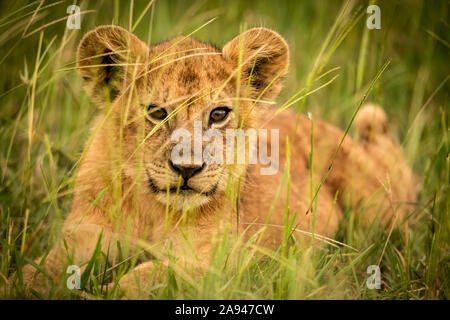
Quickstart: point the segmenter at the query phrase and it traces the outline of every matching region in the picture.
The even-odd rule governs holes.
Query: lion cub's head
[[[91,99],[101,107],[106,120],[102,125],[102,131],[111,162],[110,167],[117,168],[133,181],[138,181],[141,190],[165,204],[168,198],[180,208],[184,205],[199,206],[224,193],[227,185],[244,174],[247,165],[232,163],[228,161],[206,161],[205,156],[225,152],[227,129],[248,129],[256,126],[259,110],[273,100],[281,89],[280,79],[288,70],[288,46],[282,37],[275,32],[264,28],[251,29],[230,41],[222,50],[188,37],[180,37],[149,47],[134,35],[119,26],[101,26],[85,35],[78,48],[77,58],[79,71],[85,82],[85,88]]]

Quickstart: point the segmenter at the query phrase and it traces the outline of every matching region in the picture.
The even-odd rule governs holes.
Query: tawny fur
[[[80,73],[85,81],[87,94],[102,108],[92,127],[92,136],[85,148],[77,175],[72,209],[64,224],[63,233],[74,263],[80,265],[89,259],[102,231],[102,249],[109,248],[113,261],[117,255],[115,241],[123,241],[130,245],[130,256],[138,248],[147,250],[164,264],[167,245],[171,246],[182,264],[190,263],[201,269],[208,266],[214,240],[225,232],[246,231],[247,239],[268,222],[261,244],[272,248],[280,244],[285,217],[286,187],[272,210],[272,216],[266,220],[281,181],[286,159],[286,136],[293,137],[297,115],[289,109],[274,117],[274,111],[266,106],[275,99],[281,88],[281,78],[286,74],[289,62],[289,49],[283,38],[275,32],[264,28],[252,29],[234,39],[221,50],[211,45],[189,38],[181,37],[149,47],[124,29],[114,26],[102,26],[87,34],[80,43],[77,59]],[[404,221],[416,196],[414,179],[400,148],[389,132],[386,115],[379,106],[367,105],[361,109],[356,121],[359,134],[358,142],[347,136],[317,197],[317,207],[310,209],[310,182],[311,120],[300,116],[290,159],[289,217],[298,214],[294,225],[301,230],[310,231],[315,216],[315,233],[332,237],[336,231],[346,206],[359,206],[360,223],[371,223],[377,216],[385,225],[394,218],[397,222]],[[192,133],[194,120],[202,121],[206,130],[210,109],[222,105],[230,106],[233,110],[226,122],[216,127],[223,132],[228,128],[237,128],[244,118],[243,128],[275,128],[280,130],[280,171],[274,175],[260,175],[259,165],[209,165],[189,183],[199,193],[180,195],[183,210],[176,210],[172,221],[167,225],[165,193],[153,190],[149,185],[151,179],[154,188],[165,190],[166,186],[176,187],[179,177],[167,164],[172,146],[170,133],[181,126]],[[343,131],[322,121],[314,120],[313,186],[318,186],[326,174],[343,135]],[[119,280],[121,288],[132,298],[139,285],[145,288],[146,278],[156,270],[153,261],[144,261]],[[64,271],[67,253],[61,242],[51,251],[44,264],[45,270],[56,280]],[[170,112],[184,103],[185,107],[151,136],[146,137],[157,124],[146,113],[146,105],[164,106]],[[241,187],[239,201],[239,226],[235,222],[236,209],[225,195],[227,183],[236,186],[240,178]],[[45,281],[30,265],[24,269],[24,283],[40,290]],[[189,238],[189,245],[183,238],[181,231]],[[171,193],[170,204],[175,200]],[[226,228],[231,220],[231,228]]]

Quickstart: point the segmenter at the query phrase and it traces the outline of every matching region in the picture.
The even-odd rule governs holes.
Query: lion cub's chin
[[[206,204],[212,200],[211,196],[199,193],[192,190],[188,190],[186,191],[182,191],[177,195],[173,192],[168,194],[164,192],[159,192],[156,196],[156,200],[165,205],[169,204],[169,206],[172,210],[175,209],[176,211],[187,210],[192,210],[200,207]]]

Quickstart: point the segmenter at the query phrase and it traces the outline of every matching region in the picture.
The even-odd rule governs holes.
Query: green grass
[[[67,6],[73,2],[2,2],[0,14],[0,284],[15,272],[19,275],[23,266],[49,250],[64,218],[70,210],[77,162],[89,135],[88,124],[97,111],[82,89],[82,80],[74,68],[76,48],[83,34],[99,25],[114,23],[134,31],[141,39],[155,43],[183,33],[188,34],[216,16],[214,21],[195,32],[194,37],[222,46],[240,32],[243,26],[263,26],[273,28],[286,38],[291,50],[291,65],[284,89],[278,100],[280,107],[292,107],[301,112],[310,112],[313,119],[322,118],[354,133],[351,121],[366,92],[371,89],[368,99],[382,105],[389,116],[391,128],[401,143],[420,183],[419,197],[407,231],[394,228],[391,233],[377,225],[362,228],[354,218],[358,214],[357,209],[347,211],[332,244],[322,242],[317,246],[289,245],[293,226],[287,218],[284,226],[283,245],[275,252],[255,247],[255,239],[243,244],[245,249],[237,250],[236,241],[221,237],[210,270],[198,281],[193,281],[193,275],[180,273],[169,265],[162,280],[151,289],[150,297],[161,299],[259,299],[449,299],[449,184],[450,178],[449,131],[449,6],[447,1],[381,2],[381,30],[368,30],[365,26],[367,1],[343,3],[335,1],[287,1],[280,4],[270,1],[213,1],[156,1],[155,6],[148,6],[148,1],[90,1],[80,2],[82,10],[94,10],[83,15],[81,30],[67,30],[64,20],[40,28],[65,16]],[[89,297],[114,298],[111,292],[101,295],[102,279],[108,279],[110,272],[101,261],[107,253],[107,248],[98,248],[87,265],[88,272],[81,278]],[[367,266],[379,263],[382,275],[382,290],[370,290],[365,286]],[[79,293],[65,289],[65,283],[57,283],[47,298],[80,298]],[[289,174],[287,170],[280,190],[289,186]],[[0,298],[17,298],[0,289]],[[127,271],[125,263],[116,269],[116,274]],[[377,74],[388,62],[388,66],[378,79]],[[321,200],[312,197],[311,206]],[[290,148],[295,147],[295,141],[289,140]],[[228,259],[229,247],[233,259]]]

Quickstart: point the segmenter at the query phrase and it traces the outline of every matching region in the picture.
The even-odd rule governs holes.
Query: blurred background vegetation
[[[345,21],[355,23],[328,61],[326,70],[338,67],[339,76],[334,82],[307,98],[303,109],[344,129],[368,85],[385,62],[390,61],[389,65],[368,99],[382,105],[389,116],[391,127],[404,148],[421,186],[418,204],[407,233],[396,229],[389,240],[386,233],[342,227],[336,238],[363,251],[364,255],[335,259],[324,274],[324,262],[318,258],[310,276],[315,280],[303,289],[268,290],[255,296],[251,295],[251,285],[243,281],[239,290],[220,295],[206,294],[200,290],[182,294],[181,297],[234,298],[449,298],[449,292],[449,145],[448,136],[449,114],[449,1],[376,1],[381,10],[381,30],[369,30],[366,26],[368,1],[233,1],[229,0],[195,1],[155,1],[150,7],[148,1],[55,1],[18,1],[0,2],[0,278],[5,278],[29,257],[37,257],[49,246],[59,221],[69,212],[76,163],[89,134],[88,124],[97,111],[82,89],[82,81],[74,67],[76,48],[83,34],[101,24],[118,24],[132,31],[142,40],[156,43],[181,34],[188,34],[212,18],[217,18],[193,36],[221,47],[244,28],[262,26],[274,29],[287,39],[291,52],[291,65],[284,89],[278,100],[281,104],[306,85],[308,75],[327,35],[343,6],[347,5]],[[381,291],[368,291],[364,286],[366,266],[376,263],[387,243],[382,263],[383,287]],[[67,7],[72,4],[80,5],[82,11],[81,30],[66,29]],[[345,276],[344,286],[337,278],[333,280],[336,270],[349,264],[353,265]],[[165,293],[156,297],[179,297],[179,295]]]

